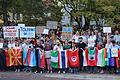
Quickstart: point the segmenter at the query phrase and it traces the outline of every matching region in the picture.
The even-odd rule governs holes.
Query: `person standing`
[[[52,45],[51,46],[48,38],[45,43],[45,56],[47,64],[47,70],[48,74],[50,71],[52,74],[52,69],[50,65],[50,62],[51,58],[50,60],[51,55]]]
[[[87,44],[83,42],[83,38],[81,37],[80,36],[78,40],[79,42],[77,46],[79,49],[79,56],[80,66],[80,70],[82,70],[83,66],[83,52],[87,46]]]

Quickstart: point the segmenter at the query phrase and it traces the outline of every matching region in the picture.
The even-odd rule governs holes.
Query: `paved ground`
[[[24,72],[20,72],[18,73],[12,72],[0,72],[0,80],[120,80],[120,74],[115,75],[117,74],[88,74],[86,73],[72,74],[69,73],[65,74],[49,73],[50,74],[46,73],[41,74],[39,73],[34,73],[26,72],[28,73]]]

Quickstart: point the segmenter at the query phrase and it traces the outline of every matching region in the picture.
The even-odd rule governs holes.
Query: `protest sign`
[[[36,33],[37,35],[41,35],[43,32],[46,26],[36,26]]]
[[[103,33],[111,33],[111,27],[103,27]]]
[[[21,27],[20,30],[20,37],[23,38],[35,38],[35,27]]]
[[[72,27],[63,27],[62,30],[62,40],[67,40],[65,39],[70,40],[72,37]]]
[[[103,33],[107,33],[107,43],[109,43],[109,33],[111,33],[111,27],[103,27]]]
[[[19,32],[17,26],[4,26],[3,29],[4,38],[12,38],[19,37]]]
[[[57,29],[58,22],[56,21],[47,21],[47,28],[50,29]]]

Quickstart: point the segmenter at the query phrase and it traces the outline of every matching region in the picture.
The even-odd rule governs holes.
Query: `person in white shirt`
[[[63,47],[59,40],[56,40],[56,44],[53,49],[53,50],[62,51],[63,49]]]
[[[72,40],[75,39],[75,43],[79,43],[78,39],[79,37],[80,36],[78,30],[74,36],[73,34]]]
[[[92,32],[88,39],[88,47],[95,47],[95,45],[96,35],[94,35],[94,32]]]

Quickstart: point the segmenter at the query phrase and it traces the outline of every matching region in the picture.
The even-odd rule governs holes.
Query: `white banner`
[[[35,27],[21,27],[20,30],[20,37],[23,38],[35,38],[35,30],[36,32]]]
[[[111,27],[103,27],[103,33],[111,33]]]
[[[19,37],[19,32],[17,26],[4,26],[3,29],[4,38],[12,38]]]

